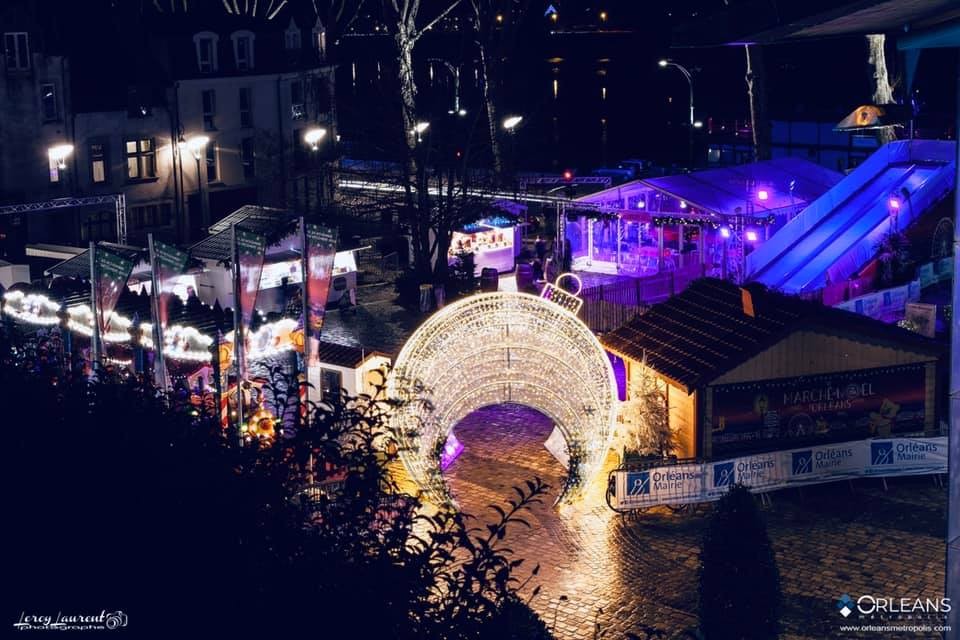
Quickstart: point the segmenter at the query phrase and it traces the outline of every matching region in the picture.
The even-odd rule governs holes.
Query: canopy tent
[[[795,210],[823,194],[843,178],[842,174],[801,158],[787,157],[743,165],[634,181],[580,198],[576,203],[601,205],[604,209],[635,213],[645,210],[652,215],[659,211],[694,218],[711,217],[720,221],[734,216],[743,215],[760,218]],[[651,207],[650,191],[660,195],[655,200],[662,203]],[[662,202],[663,195],[668,202]]]

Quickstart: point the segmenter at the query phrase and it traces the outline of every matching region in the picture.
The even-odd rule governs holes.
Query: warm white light
[[[195,158],[199,160],[205,152],[205,149],[210,140],[208,136],[202,135],[198,136],[194,136],[188,139],[185,144],[186,148],[193,154]]]
[[[681,200],[679,204],[680,208],[682,209],[686,209],[688,205],[687,204],[686,202]]]
[[[74,147],[72,144],[62,144],[53,146],[48,149],[48,155],[51,160],[57,163],[58,168],[64,169],[66,165],[66,158],[73,153]]]
[[[668,60],[664,59],[662,59],[658,61],[658,66],[662,67],[661,68],[665,67],[669,64]]]
[[[9,291],[4,294],[3,312],[19,321],[35,325],[48,326],[57,325],[60,321],[58,314],[60,305],[41,294],[25,294],[21,291]]]
[[[769,196],[769,194],[767,190],[763,189],[757,191],[757,196],[760,201],[764,201],[768,200]]]
[[[326,128],[316,127],[306,131],[304,135],[304,140],[313,150],[317,150],[319,143],[325,136],[327,132]]]
[[[573,314],[553,302],[526,293],[496,292],[470,296],[447,306],[433,315],[406,341],[387,383],[390,398],[423,398],[415,383],[421,383],[433,407],[421,402],[404,403],[392,415],[392,424],[401,439],[400,456],[411,477],[438,503],[449,499],[435,453],[446,443],[449,433],[458,422],[478,408],[512,401],[537,409],[552,419],[566,439],[569,448],[582,450],[580,474],[584,484],[595,477],[607,455],[616,417],[616,387],[609,359],[593,333]]]
[[[416,124],[413,129],[413,133],[417,134],[421,134],[430,126],[429,122],[421,121]]]
[[[703,122],[699,120],[695,120],[693,124],[693,127],[698,129],[703,127]]]
[[[509,131],[516,127],[523,119],[523,117],[518,115],[516,116],[510,116],[504,119],[502,124],[503,128]]]

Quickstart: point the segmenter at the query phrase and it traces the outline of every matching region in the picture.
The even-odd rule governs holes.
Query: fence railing
[[[603,332],[614,330],[643,312],[651,305],[663,301],[685,289],[694,280],[703,276],[705,267],[697,263],[682,268],[645,277],[626,279],[585,289],[579,293],[584,302],[581,312],[582,318],[592,331]]]

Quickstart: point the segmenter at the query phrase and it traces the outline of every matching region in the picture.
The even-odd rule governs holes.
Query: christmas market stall
[[[668,417],[675,455],[686,458],[718,459],[742,454],[877,437],[913,435],[941,435],[943,410],[938,392],[944,385],[938,362],[945,350],[944,345],[913,332],[860,315],[777,293],[752,283],[742,288],[720,279],[701,278],[684,291],[600,338],[610,354],[625,361],[627,391],[645,387],[644,381],[656,384]]]

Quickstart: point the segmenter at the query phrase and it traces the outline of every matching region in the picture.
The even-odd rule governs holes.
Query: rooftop
[[[910,351],[938,355],[942,350],[941,344],[910,331],[863,316],[775,292],[753,282],[743,287],[751,293],[755,317],[744,314],[741,287],[723,280],[705,278],[696,281],[682,293],[652,307],[649,311],[602,337],[601,342],[610,352],[639,361],[646,355],[648,365],[689,392],[719,377],[798,330],[810,329],[863,342],[886,345]]]

